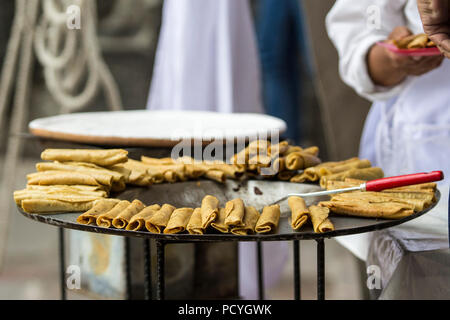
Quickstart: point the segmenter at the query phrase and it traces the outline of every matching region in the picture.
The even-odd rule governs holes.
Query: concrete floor
[[[58,233],[56,228],[27,219],[17,212],[14,206],[10,213],[10,224],[7,247],[3,268],[0,273],[0,299],[59,299]],[[356,258],[334,240],[326,240],[325,244],[326,250],[325,264],[326,280],[326,299],[362,299],[360,272]],[[301,289],[302,299],[316,299],[316,243],[312,241],[301,241]],[[290,256],[279,283],[272,288],[266,288],[266,298],[276,300],[293,299],[293,273],[292,250],[289,250]],[[17,174],[17,185],[13,187],[16,190],[24,187],[26,174],[34,171],[35,160],[21,160]],[[95,297],[83,295],[76,292],[68,292],[68,299],[95,299]],[[5,210],[4,203],[0,209]]]

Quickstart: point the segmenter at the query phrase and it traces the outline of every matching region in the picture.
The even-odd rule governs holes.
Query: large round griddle
[[[331,214],[330,218],[335,227],[334,231],[323,233],[315,233],[310,224],[305,225],[298,231],[294,231],[290,225],[290,210],[286,201],[281,203],[281,216],[278,230],[270,234],[259,234],[243,236],[230,234],[224,234],[209,228],[205,235],[191,235],[187,233],[175,234],[156,234],[145,231],[129,231],[112,228],[99,227],[95,225],[83,225],[76,222],[77,217],[82,213],[40,214],[29,214],[19,210],[26,217],[40,222],[64,228],[114,235],[159,239],[174,241],[268,241],[318,239],[362,233],[383,229],[398,225],[421,216],[431,210],[438,202],[440,198],[440,192],[436,189],[436,203],[422,211],[401,219],[395,220],[355,217]],[[238,181],[230,180],[223,184],[207,180],[194,181],[153,185],[148,188],[129,187],[123,192],[114,196],[120,199],[129,200],[139,199],[147,205],[169,203],[177,207],[189,207],[194,208],[200,206],[203,197],[208,194],[216,196],[220,201],[220,205],[224,206],[226,201],[236,198],[241,198],[247,206],[253,206],[260,210],[286,194],[297,192],[311,192],[320,190],[320,187],[314,184],[300,184],[277,181],[251,180]],[[328,196],[323,197],[309,197],[305,199],[307,206],[315,204],[322,200],[327,200]]]
[[[249,113],[232,113],[226,114],[214,112],[168,110],[164,111],[136,110],[128,110],[126,111],[90,112],[74,113],[36,119],[29,123],[29,129],[32,134],[41,138],[93,145],[110,146],[171,147],[182,141],[200,141],[205,144],[215,141],[248,141],[251,137],[270,138],[274,133],[281,134],[287,129],[286,124],[283,120],[269,115]]]

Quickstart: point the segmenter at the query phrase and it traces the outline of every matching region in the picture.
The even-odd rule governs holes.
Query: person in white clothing
[[[416,0],[376,1],[363,0],[363,1],[338,0],[327,16],[326,23],[328,32],[339,53],[339,69],[342,79],[360,95],[374,102],[367,119],[361,143],[360,155],[373,161],[375,165],[380,165],[385,171],[386,175],[392,175],[440,169],[450,173],[447,159],[450,151],[450,93],[447,75],[450,70],[450,61],[444,60],[442,56],[422,57],[406,57],[397,55],[376,44],[389,38],[402,38],[409,34],[423,33],[423,28],[418,11]],[[368,8],[379,11],[380,25],[372,25],[368,22],[373,11]]]
[[[449,75],[450,71],[450,61],[442,56],[422,57],[406,57],[397,55],[375,43],[389,39],[396,39],[424,32],[416,0],[337,0],[326,19],[327,31],[339,54],[339,71],[342,79],[360,95],[372,101],[373,105],[368,115],[362,137],[359,156],[371,160],[374,165],[382,167],[387,176],[437,170],[443,170],[446,178],[440,185],[448,185],[450,174],[450,91]],[[361,259],[365,259],[370,235],[348,238],[347,243]]]
[[[263,113],[262,105],[260,71],[255,34],[248,1],[232,0],[183,0],[166,0],[163,7],[162,22],[155,59],[154,68],[147,108],[153,110],[198,110],[224,112],[228,113],[237,112]]]

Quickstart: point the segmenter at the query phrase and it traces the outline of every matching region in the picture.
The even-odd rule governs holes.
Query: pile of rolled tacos
[[[122,229],[134,231],[147,231],[153,233],[175,234],[185,232],[192,234],[202,234],[218,231],[222,233],[231,233],[237,235],[245,235],[259,233],[271,233],[277,229],[280,217],[280,205],[265,206],[261,213],[253,207],[245,205],[242,199],[237,198],[227,202],[224,207],[220,207],[219,199],[211,195],[206,195],[198,208],[177,208],[169,204],[155,204],[147,206],[138,199],[131,202],[125,200],[111,199],[97,200],[91,209],[83,213],[76,219],[79,224],[93,224],[100,227]]]
[[[175,183],[180,181],[195,180],[201,178],[208,179],[223,183],[228,179],[243,179],[249,176],[254,176],[266,168],[280,165],[280,174],[267,174],[263,178],[277,178],[287,174],[291,176],[300,169],[320,163],[317,147],[303,149],[297,146],[292,146],[285,142],[274,145],[267,141],[256,140],[252,142],[237,155],[244,158],[242,162],[236,161],[234,156],[229,162],[219,161],[200,161],[185,156],[177,159],[167,158],[154,158],[143,156],[138,160],[129,158],[127,150],[119,149],[47,149],[42,152],[41,159],[45,161],[36,164],[36,172],[27,175],[27,185],[25,189],[14,192],[14,198],[16,202],[25,212],[42,214],[49,213],[76,212],[88,210],[92,207],[95,200],[105,198],[123,191],[129,186],[149,187],[154,184],[167,183]],[[271,163],[266,161],[263,157],[278,160]],[[285,163],[285,159],[290,161],[287,169]]]
[[[240,198],[228,202],[221,209],[215,196],[207,196],[197,208],[176,208],[168,204],[147,206],[138,200],[130,201],[113,199],[129,186],[148,187],[154,184],[178,182],[203,178],[223,183],[228,179],[240,179],[255,178],[280,180],[298,183],[319,183],[323,189],[343,188],[359,185],[365,181],[385,177],[382,169],[371,165],[370,161],[356,157],[340,161],[322,162],[318,156],[320,150],[316,147],[303,148],[291,145],[285,141],[275,144],[257,139],[227,161],[197,161],[190,157],[170,158],[154,158],[143,156],[138,160],[129,158],[126,149],[46,149],[41,155],[42,162],[36,164],[36,172],[27,175],[27,185],[25,189],[14,192],[14,201],[26,212],[32,214],[46,214],[70,212],[84,212],[78,219],[79,223],[130,230],[145,230],[156,233],[176,233],[185,231],[194,234],[202,234],[212,229],[235,234],[270,233],[277,229],[280,217],[279,206],[268,206],[259,213],[253,206],[245,206]],[[335,195],[326,200],[307,207],[303,199],[293,196],[287,201],[291,210],[290,223],[293,230],[300,230],[304,224],[311,224],[315,232],[325,232],[335,230],[332,221],[333,215],[346,215],[376,218],[399,219],[423,210],[435,202],[436,183],[429,183],[375,192],[352,192]]]

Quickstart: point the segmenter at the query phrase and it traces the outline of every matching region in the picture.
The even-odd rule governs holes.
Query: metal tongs
[[[336,194],[354,191],[380,191],[388,189],[412,185],[440,181],[444,179],[444,175],[442,171],[435,171],[427,173],[420,173],[389,177],[368,181],[358,186],[333,190],[329,190],[307,193],[293,193],[283,197],[272,203],[276,204],[293,196],[304,197],[313,197]]]

